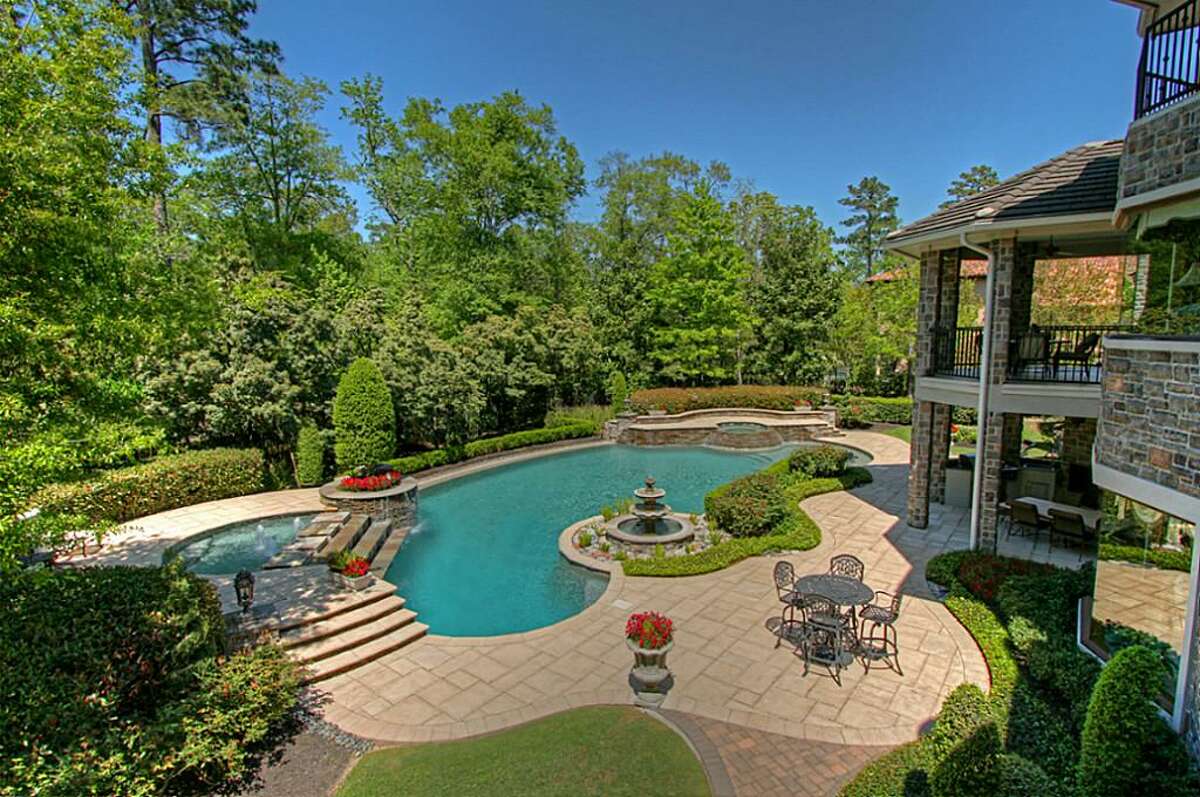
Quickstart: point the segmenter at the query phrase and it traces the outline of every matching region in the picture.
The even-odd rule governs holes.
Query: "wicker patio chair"
[[[1006,533],[1006,537],[1011,535],[1014,531],[1022,536],[1032,534],[1035,538],[1045,525],[1035,506],[1027,502],[1016,499],[1012,499],[1009,503],[1008,527]]]
[[[1050,520],[1050,539],[1052,548],[1056,539],[1069,545],[1075,545],[1079,548],[1081,560],[1084,551],[1088,546],[1091,536],[1080,514],[1051,508],[1049,512]]]

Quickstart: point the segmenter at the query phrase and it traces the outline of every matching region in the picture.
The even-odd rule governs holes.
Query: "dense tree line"
[[[328,430],[337,380],[356,357],[375,360],[392,394],[400,449],[449,443],[538,425],[551,406],[605,401],[617,377],[628,386],[822,382],[836,371],[893,374],[907,356],[891,318],[904,315],[897,306],[864,320],[859,298],[887,305],[860,277],[894,264],[880,253],[881,236],[896,225],[895,197],[874,177],[850,188],[850,230],[840,241],[809,207],[791,206],[731,175],[722,162],[703,165],[671,151],[638,158],[617,151],[602,160],[594,181],[549,108],[513,92],[449,108],[436,99],[411,97],[397,116],[387,113],[383,80],[369,75],[331,89],[314,78],[288,74],[276,45],[248,37],[251,0],[166,0],[150,3],[101,0],[18,2],[0,20],[0,325],[3,516],[17,510],[33,485],[175,447],[255,445],[286,475],[287,456],[303,423]],[[357,146],[345,153],[315,120],[333,104],[357,131]],[[353,180],[366,187],[378,211],[361,221],[345,187]],[[573,210],[588,191],[599,195],[599,218],[582,223]]]

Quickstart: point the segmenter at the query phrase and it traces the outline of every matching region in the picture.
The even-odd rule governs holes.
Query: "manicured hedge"
[[[868,423],[887,423],[907,425],[911,424],[913,407],[911,397],[883,397],[834,395],[829,397],[830,404],[838,408],[842,424],[851,427]],[[970,408],[954,407],[953,422],[957,424],[974,424],[976,420],[976,411]]]
[[[626,576],[689,576],[721,570],[748,557],[781,550],[808,550],[817,546],[821,538],[819,526],[800,508],[800,502],[811,496],[847,489],[868,483],[872,480],[870,472],[862,468],[849,468],[841,477],[804,480],[794,476],[786,478],[783,490],[786,514],[770,533],[759,536],[728,539],[715,546],[693,554],[651,559],[630,559],[622,563]],[[778,477],[786,473],[787,461],[779,461],[763,471]]]
[[[0,581],[0,668],[4,673],[0,703],[0,794],[85,795],[139,795],[212,793],[216,787],[253,769],[253,756],[292,710],[297,694],[297,669],[278,649],[266,647],[249,654],[223,659],[224,625],[216,589],[176,564],[160,568],[116,567],[27,571]]]
[[[590,422],[578,422],[572,424],[518,432],[496,437],[479,439],[461,446],[443,448],[390,460],[390,464],[403,473],[410,474],[436,467],[452,464],[481,456],[525,447],[594,436],[598,433],[597,424]]]
[[[788,512],[783,489],[778,476],[774,473],[760,472],[739,478],[710,492],[705,498],[704,507],[709,524],[738,538],[760,536],[768,533],[783,521]]]
[[[1079,797],[1118,797],[1131,794],[1183,794],[1188,785],[1188,761],[1179,744],[1163,744],[1169,731],[1158,715],[1153,700],[1163,680],[1162,666],[1157,655],[1147,648],[1135,645],[1121,650],[1111,659],[1101,674],[1092,695],[1083,732],[1076,787]]]
[[[631,397],[631,406],[635,411],[644,412],[657,409],[664,409],[671,414],[694,410],[720,408],[746,408],[784,410],[792,410],[797,402],[806,402],[813,406],[819,405],[826,392],[820,387],[743,385],[705,388],[655,388],[635,391]]]
[[[35,494],[29,503],[48,513],[83,515],[93,519],[122,522],[159,512],[203,502],[254,493],[262,489],[264,466],[262,453],[255,449],[213,449],[160,457],[148,463],[127,468],[102,472],[87,480],[51,485]]]
[[[852,455],[850,451],[842,447],[829,445],[823,445],[815,447],[801,447],[792,452],[788,459],[790,470],[810,478],[817,477],[832,477],[843,473]]]
[[[395,453],[396,433],[395,415],[391,395],[379,367],[369,358],[360,358],[352,363],[340,379],[334,399],[332,413],[335,435],[335,459],[342,473],[361,466],[371,467],[386,460]]]
[[[1107,543],[1101,543],[1099,547],[1099,559],[1104,560],[1126,561],[1139,564],[1147,563],[1159,569],[1190,572],[1191,560],[1191,553],[1187,551],[1158,550],[1154,549],[1147,550],[1136,546],[1119,545]]]
[[[325,439],[315,424],[307,423],[301,427],[298,437],[295,458],[296,476],[297,484],[302,487],[319,485],[324,481],[325,465]]]

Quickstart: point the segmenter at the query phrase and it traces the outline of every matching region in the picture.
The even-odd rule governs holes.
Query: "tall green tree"
[[[651,363],[646,356],[654,330],[652,310],[645,298],[653,266],[667,253],[668,236],[674,229],[681,209],[701,179],[709,179],[717,187],[729,183],[729,168],[718,161],[706,167],[670,151],[636,160],[619,151],[601,158],[600,173],[594,185],[600,191],[603,210],[600,220],[579,237],[580,244],[587,247],[586,257],[596,299],[593,304],[595,323],[606,351],[618,369],[648,382]]]
[[[979,192],[996,185],[1000,182],[997,172],[991,166],[984,164],[978,164],[963,172],[953,181],[947,190],[948,199],[940,204],[938,208],[944,208]]]
[[[279,49],[274,43],[251,38],[247,32],[249,19],[257,9],[256,0],[118,0],[117,4],[131,18],[130,42],[140,62],[141,103],[144,109],[144,138],[153,150],[161,151],[164,143],[164,119],[175,119],[186,136],[195,137],[202,128],[221,116],[231,87],[236,84],[237,76],[251,70],[272,70],[279,57]],[[160,230],[165,230],[169,221],[166,184],[161,180],[155,192],[154,211]]]
[[[849,271],[857,277],[866,278],[872,276],[883,256],[882,245],[887,234],[900,226],[897,211],[898,199],[892,194],[889,186],[874,176],[863,177],[858,184],[848,186],[848,196],[838,199],[839,203],[850,210],[850,215],[841,221],[841,225],[847,228],[847,232],[837,241],[845,246],[844,252]]]
[[[350,101],[343,114],[358,128],[358,155],[361,177],[388,220],[382,232],[396,240],[392,246],[397,274],[426,291],[427,307],[437,327],[451,336],[468,324],[528,302],[562,302],[578,289],[581,266],[564,242],[568,210],[584,190],[583,165],[574,146],[559,134],[550,107],[529,105],[518,93],[506,92],[486,102],[469,103],[448,109],[436,100],[411,98],[399,120],[382,111],[382,81],[371,76],[341,86]]]
[[[679,384],[706,384],[742,381],[751,337],[750,312],[744,294],[751,271],[750,262],[737,240],[734,222],[708,180],[701,180],[683,203],[674,230],[668,236],[668,253],[654,266],[647,298],[653,309],[655,332],[650,351],[664,380]]]
[[[754,342],[749,357],[749,370],[756,380],[769,383],[815,384],[827,374],[824,348],[829,328],[841,300],[841,277],[836,269],[832,230],[821,223],[811,207],[784,206],[770,193],[743,193],[730,208],[738,223],[738,238],[753,266],[745,297],[751,312]]]

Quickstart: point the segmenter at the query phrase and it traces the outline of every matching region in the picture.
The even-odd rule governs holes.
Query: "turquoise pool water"
[[[491,469],[420,491],[418,522],[385,575],[433,633],[454,636],[489,636],[537,629],[575,614],[598,599],[606,587],[608,577],[568,563],[558,554],[557,539],[563,528],[627,496],[651,474],[667,493],[665,500],[676,512],[703,512],[703,496],[716,486],[784,457],[793,447],[746,453],[697,447],[637,447],[611,445],[558,454]]]
[[[279,516],[247,521],[226,526],[179,549],[175,552],[192,572],[205,575],[219,575],[234,574],[243,569],[257,570],[284,545],[293,540],[299,530],[311,521],[313,514]]]

